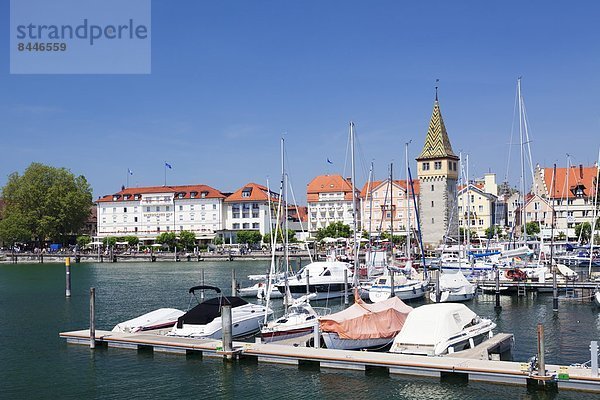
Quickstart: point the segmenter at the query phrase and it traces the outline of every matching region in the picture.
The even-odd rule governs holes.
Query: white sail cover
[[[462,272],[459,270],[455,272],[443,272],[440,276],[439,280],[440,282],[440,289],[444,290],[445,288],[450,290],[455,289],[459,289],[465,287],[469,287],[473,285],[464,277]]]
[[[392,338],[401,330],[407,317],[414,310],[397,297],[394,297],[377,303],[371,304],[364,303],[359,297],[352,306],[340,312],[319,318],[320,324],[320,329],[324,332],[334,332],[344,339],[361,339]]]
[[[423,305],[413,310],[408,316],[401,331],[396,337],[392,348],[402,344],[415,344],[427,346],[434,346],[440,342],[446,340],[462,331],[464,327],[472,321],[477,315],[463,304],[449,303]]]

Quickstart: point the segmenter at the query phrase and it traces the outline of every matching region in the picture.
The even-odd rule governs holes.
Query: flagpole
[[[130,187],[129,186],[129,168],[127,172],[126,183],[126,188]]]
[[[167,164],[165,160],[164,165],[164,185],[166,188],[167,182]]]

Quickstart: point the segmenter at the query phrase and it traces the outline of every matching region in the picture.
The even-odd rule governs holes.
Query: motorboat
[[[597,307],[600,307],[600,289],[596,289],[595,294],[594,292],[593,298],[594,302]]]
[[[368,296],[370,301],[374,303],[389,299],[392,295],[392,285],[394,295],[403,300],[411,300],[423,297],[427,291],[429,282],[428,280],[421,280],[414,268],[410,267],[408,278],[406,273],[393,274],[388,274],[375,279],[368,289]]]
[[[493,336],[493,330],[497,325],[489,319],[481,318],[466,306],[459,303],[440,303],[420,306],[412,311],[408,316],[401,331],[395,338],[390,351],[395,353],[434,356],[438,356],[472,348]]]
[[[270,343],[288,339],[291,339],[307,335],[314,331],[319,315],[326,315],[330,313],[330,309],[326,308],[312,307],[310,304],[310,300],[316,297],[315,293],[299,298],[295,300],[282,317],[276,319],[269,322],[261,328],[260,335],[263,342]]]
[[[346,284],[351,284],[353,275],[349,263],[338,261],[319,261],[310,263],[305,266],[295,275],[283,280],[278,281],[276,285],[281,293],[285,293],[287,284],[289,291],[294,298],[307,294],[307,283],[308,285],[308,292],[316,294],[315,300],[320,300],[339,297],[344,295],[346,288]]]
[[[186,312],[172,308],[161,308],[132,319],[117,324],[112,330],[114,332],[134,333],[136,332],[154,330],[173,327],[177,322],[178,318],[182,316]]]
[[[468,281],[460,270],[452,272],[442,271],[439,277],[439,300],[437,297],[437,290],[430,292],[430,301],[441,303],[450,302],[459,302],[472,300],[475,295],[475,285]]]
[[[387,347],[393,342],[394,338],[401,330],[407,317],[413,308],[405,304],[397,296],[374,304],[366,304],[355,291],[355,303],[348,308],[337,313],[319,318],[320,327],[325,345],[330,349],[356,350],[369,349],[383,349]]]
[[[166,336],[221,339],[222,335],[222,322],[221,313],[223,305],[230,305],[232,317],[232,335],[234,338],[247,336],[260,330],[260,322],[265,319],[265,315],[269,316],[273,314],[272,310],[262,305],[249,303],[240,297],[234,296],[222,296],[219,288],[211,286],[196,286],[189,289],[189,293],[193,296],[196,291],[203,290],[214,290],[218,296],[201,302],[177,319],[177,322],[173,328]]]

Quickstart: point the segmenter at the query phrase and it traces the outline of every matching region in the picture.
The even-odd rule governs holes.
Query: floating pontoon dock
[[[546,385],[550,383],[560,389],[580,390],[596,392],[600,392],[600,377],[592,375],[592,369],[580,366],[572,366],[546,365],[546,376],[539,376],[531,372],[527,363],[500,361],[485,359],[484,349],[479,346],[469,350],[444,357],[431,357],[372,352],[337,350],[272,344],[233,342],[233,352],[227,355],[222,349],[223,344],[220,340],[171,337],[150,333],[120,333],[96,330],[96,343],[112,347],[132,349],[149,349],[153,351],[183,354],[200,354],[207,357],[253,357],[262,362],[298,365],[307,363],[317,365],[322,369],[332,368],[364,371],[372,369],[386,370],[391,374],[439,378],[458,377],[468,381],[476,381],[500,384],[527,385]],[[89,329],[59,334],[69,343],[90,345]],[[495,341],[486,347],[499,345],[513,335],[497,334]]]

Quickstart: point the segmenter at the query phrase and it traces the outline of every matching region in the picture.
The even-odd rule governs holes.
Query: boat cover
[[[407,305],[397,297],[392,298],[373,304],[368,304],[357,298],[352,306],[342,311],[319,318],[320,324],[320,329],[324,332],[334,332],[338,334],[340,338],[347,339],[359,339],[392,338],[401,330],[407,317],[413,308]]]
[[[455,289],[459,289],[465,287],[471,287],[472,285],[464,276],[460,270],[455,272],[443,272],[440,276],[439,280],[440,284],[440,289],[446,289],[450,290]]]
[[[177,320],[177,328],[182,328],[184,324],[205,325],[212,321],[216,318],[221,316],[221,305],[229,305],[233,308],[247,304],[249,304],[241,298],[232,296],[220,296],[205,301],[195,306]]]
[[[462,331],[464,327],[470,323],[477,315],[463,304],[446,303],[424,305],[417,308],[409,314],[403,328],[394,341],[394,347],[398,344],[413,344],[434,346],[440,342],[454,336]]]

